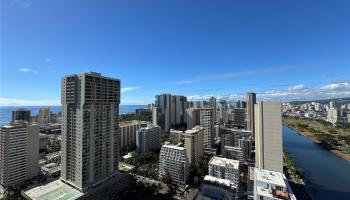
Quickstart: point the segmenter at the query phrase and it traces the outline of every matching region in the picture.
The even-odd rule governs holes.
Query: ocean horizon
[[[57,113],[61,111],[61,106],[0,106],[0,125],[2,125],[6,124],[10,122],[12,117],[12,111],[23,108],[31,111],[31,116],[35,116],[38,114],[39,110],[39,108],[45,107],[49,107],[52,112]],[[148,106],[146,105],[120,105],[119,108],[119,114],[135,113],[136,109],[142,108],[146,108]]]

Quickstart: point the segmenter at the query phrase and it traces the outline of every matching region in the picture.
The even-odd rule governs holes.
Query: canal
[[[295,160],[297,167],[302,168],[304,172],[307,189],[314,200],[350,200],[350,162],[343,159],[330,152],[306,137],[298,134],[293,130],[283,125],[283,140],[284,148]]]

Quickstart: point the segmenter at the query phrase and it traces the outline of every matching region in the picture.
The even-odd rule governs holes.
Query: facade
[[[180,147],[175,145],[171,145],[167,142],[166,144],[162,146],[159,157],[159,176],[161,179],[170,176],[171,180],[176,183],[180,184],[184,184],[187,182],[189,174],[189,169],[188,162],[186,154],[186,150],[184,147]]]
[[[227,106],[228,106],[226,101],[222,100],[221,102],[220,100],[220,121],[221,123],[219,124],[223,124],[227,125],[228,123],[228,117]]]
[[[198,108],[194,107],[189,107],[191,108],[186,109],[187,121],[187,129],[191,129],[196,126],[200,124],[200,110]]]
[[[296,200],[296,198],[291,189],[285,177],[282,173],[278,172],[260,169],[255,168],[254,173],[254,200],[280,200],[278,199],[285,200]]]
[[[130,149],[134,146],[136,146],[136,133],[141,127],[141,122],[137,120],[134,120],[130,121],[120,122],[119,125],[120,150],[126,150]]]
[[[61,98],[62,108],[62,134],[61,149],[62,153],[61,174],[61,180],[79,190],[80,191],[87,191],[107,181],[118,173],[119,136],[118,135],[118,123],[120,96],[120,80],[103,76],[99,73],[89,72],[88,73],[78,74],[67,76],[62,79],[62,94]]]
[[[183,136],[184,132],[179,130],[170,129],[169,137],[170,143],[176,145],[180,143],[183,143]]]
[[[199,126],[197,126],[192,129],[186,130],[183,136],[184,138],[185,143],[186,153],[188,160],[189,164],[195,163],[199,161],[204,155],[203,140],[203,128]]]
[[[237,187],[239,183],[239,163],[241,163],[237,160],[230,159],[213,156],[209,162],[209,175],[220,179],[225,179],[231,181],[235,187]]]
[[[217,112],[216,111],[216,98],[214,97],[210,97],[209,100],[209,108],[213,109],[213,113]],[[216,122],[216,115],[214,115],[213,121]]]
[[[203,140],[204,148],[211,148],[213,144],[214,138],[214,120],[213,122],[214,117],[213,117],[214,115],[211,108],[201,108],[200,111],[200,127],[204,128],[203,129]]]
[[[234,127],[244,128],[245,127],[246,115],[246,109],[242,108],[235,108],[231,110],[231,116],[229,117],[229,121],[231,122]]]
[[[31,179],[39,174],[39,126],[35,124],[30,124],[24,121],[17,121],[11,124],[0,126],[0,187],[14,186],[19,185],[27,180]]]
[[[222,153],[224,157],[229,159],[238,160],[242,162],[244,161],[243,152],[241,148],[240,147],[224,146],[224,152]]]
[[[164,132],[169,132],[171,126],[186,123],[186,117],[187,99],[185,96],[181,96],[168,94],[163,94],[159,95],[156,95],[155,105],[156,109],[153,110],[157,111],[152,113],[157,116],[152,117],[154,121],[153,120],[153,124],[156,124],[160,126]]]
[[[44,107],[39,109],[38,118],[38,122],[40,126],[45,125],[51,123],[52,123],[52,113],[48,107]]]
[[[255,135],[256,167],[260,169],[264,169],[283,173],[283,156],[282,133],[281,105],[280,101],[263,101],[255,105]]]
[[[12,111],[12,118],[11,122],[13,122],[17,120],[21,120],[29,122],[31,121],[31,112],[29,110],[23,109],[18,109],[14,111]]]
[[[142,128],[137,131],[136,136],[136,143],[137,147],[136,152],[141,154],[145,154],[150,152],[154,150],[159,150],[161,145],[160,141],[161,129],[159,126],[155,126],[151,124],[148,124],[147,127]]]
[[[240,139],[239,140],[239,147],[241,148],[243,155],[244,160],[246,161],[251,159],[252,146],[252,142],[251,138],[245,137]]]
[[[254,106],[256,103],[256,94],[254,93],[247,93],[246,96],[247,103],[246,104],[246,109],[247,113],[246,118],[246,126],[247,128],[245,129],[252,131],[253,137],[254,139],[255,135],[255,121],[254,123],[255,117]]]
[[[239,139],[241,139],[247,137],[251,137],[252,133],[253,132],[241,129],[229,128],[222,126],[220,126],[220,130],[221,146],[222,151],[223,151],[225,146],[239,147]]]

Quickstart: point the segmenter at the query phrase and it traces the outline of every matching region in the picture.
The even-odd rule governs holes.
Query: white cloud
[[[300,90],[301,90],[305,88],[303,84],[299,84],[301,85],[296,85],[288,88],[289,91]]]
[[[276,90],[268,90],[263,92],[257,93],[258,100],[278,100],[282,101],[303,100],[312,100],[333,98],[337,98],[350,97],[350,80],[343,81],[339,81],[331,83],[318,87],[312,87],[308,88],[301,84],[290,87],[286,89]],[[222,99],[229,100],[245,100],[245,94],[230,94],[232,95],[218,96],[217,97],[218,100]],[[187,97],[191,101],[206,100],[210,97],[215,95],[193,95]]]
[[[237,72],[232,72],[216,74],[211,75],[197,76],[191,79],[185,80],[181,80],[173,82],[174,85],[179,85],[188,84],[206,81],[216,80],[220,80],[233,78],[249,76],[260,74],[273,73],[289,69],[290,67],[285,66],[281,66],[281,67],[268,68],[257,70],[253,70]]]
[[[52,62],[52,59],[50,58],[45,58],[45,61],[48,62]]]
[[[18,99],[4,98],[0,98],[0,106],[51,106],[60,105],[60,101],[58,100],[36,100]]]
[[[32,4],[32,2],[28,0],[11,0],[11,4],[10,5],[15,7],[30,8]]]
[[[142,87],[123,87],[125,88],[121,88],[121,93],[124,93],[139,89]]]
[[[37,72],[39,71],[28,68],[19,68],[18,70],[19,72],[28,73],[32,73],[36,75],[39,73]]]

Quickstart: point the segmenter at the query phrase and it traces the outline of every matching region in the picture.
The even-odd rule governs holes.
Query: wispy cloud
[[[337,98],[350,97],[350,80],[341,80],[343,81],[338,81],[327,84],[321,86],[313,87],[307,87],[302,84],[298,84],[285,89],[273,90],[269,90],[257,93],[257,98],[260,100],[278,100],[282,101],[303,100],[312,100],[332,98]],[[241,93],[239,94],[232,94],[220,96],[215,96],[219,99],[232,100],[239,100],[237,99],[244,100],[246,95]],[[215,95],[192,95],[187,98],[192,101],[206,100],[210,97]]]
[[[36,75],[37,74],[39,73],[37,72],[39,71],[28,68],[19,68],[18,71],[24,73],[32,73]]]
[[[33,3],[29,0],[11,0],[11,1],[10,5],[16,7],[26,8],[30,8],[32,4]]]
[[[121,88],[121,93],[124,93],[139,89],[142,87],[123,87],[125,88]]]
[[[0,106],[49,106],[60,105],[60,101],[58,100],[36,100],[20,99],[4,98],[0,98]]]
[[[241,77],[250,76],[260,74],[274,73],[286,70],[290,68],[289,66],[279,66],[281,67],[268,68],[256,70],[250,70],[238,72],[230,72],[217,74],[211,75],[197,76],[191,79],[184,80],[180,80],[175,82],[173,82],[173,84],[178,85],[188,84],[206,81],[219,80],[234,78]]]
[[[45,61],[48,62],[52,62],[52,59],[50,58],[45,58]]]

